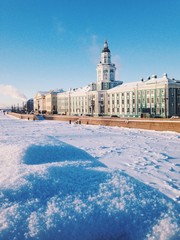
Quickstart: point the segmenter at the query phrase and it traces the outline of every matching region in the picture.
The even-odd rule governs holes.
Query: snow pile
[[[38,122],[12,119],[0,115],[0,187],[1,191],[0,196],[0,239],[64,239],[68,240],[75,239],[81,240],[98,239],[122,239],[126,240],[143,239],[178,239],[179,235],[179,219],[178,214],[180,209],[178,203],[169,198],[157,190],[141,182],[130,176],[124,171],[107,167],[97,159],[84,150],[65,142],[65,136],[71,141],[73,140],[86,143],[85,138],[89,143],[90,148],[93,144],[89,139],[92,129],[96,136],[97,127],[68,125],[66,123],[50,122],[46,121]],[[71,132],[74,126],[74,133]],[[103,150],[107,150],[104,145]],[[79,128],[82,128],[81,133]]]

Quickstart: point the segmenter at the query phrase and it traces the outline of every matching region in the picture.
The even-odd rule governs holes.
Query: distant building
[[[34,100],[32,99],[30,99],[26,102],[25,107],[26,111],[29,113],[33,111],[34,111]]]

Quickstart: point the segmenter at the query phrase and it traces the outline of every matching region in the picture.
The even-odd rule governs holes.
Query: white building
[[[97,81],[83,88],[72,89],[66,92],[54,93],[56,92],[40,92],[36,94],[34,101],[34,109],[42,112],[44,110],[50,113],[57,112],[58,114],[69,115],[87,115],[96,116],[105,115],[123,117],[140,117],[144,116],[153,117],[170,117],[174,115],[180,116],[180,81],[174,79],[170,79],[166,74],[159,78],[154,75],[146,80],[142,80],[137,82],[125,83],[116,80],[115,76],[116,70],[115,64],[111,63],[111,53],[109,49],[107,41],[105,41],[103,49],[101,53],[101,60],[97,67]]]

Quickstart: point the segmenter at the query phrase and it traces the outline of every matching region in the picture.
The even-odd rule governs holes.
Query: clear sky
[[[0,0],[0,106],[15,103],[23,101],[3,95],[10,94],[17,90],[28,98],[33,97],[37,91],[42,90],[42,91],[60,88],[67,90],[74,87],[81,87],[86,85],[91,82],[96,81],[96,66],[99,61],[104,42],[107,38],[113,61],[117,67],[117,71],[116,78],[125,82],[136,81],[154,74],[162,76],[165,71],[169,76],[180,80],[180,0],[79,0]]]

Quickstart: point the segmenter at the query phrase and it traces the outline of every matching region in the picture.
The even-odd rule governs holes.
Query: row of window
[[[114,113],[121,114],[119,113],[126,114],[134,114],[136,113],[136,109],[134,108],[132,108],[132,112],[130,112],[130,108],[127,108],[125,112],[125,110],[124,106],[121,110],[120,112],[120,108],[112,108],[112,113]],[[156,108],[151,108],[150,112],[153,113],[159,114],[163,114],[165,113],[165,109],[163,108],[158,107],[155,109]],[[142,112],[142,108],[137,108],[137,112],[140,113]],[[110,108],[108,108],[108,112],[110,115],[111,110],[110,112]]]
[[[151,98],[144,99],[146,98],[138,99],[138,104],[141,103],[145,103],[146,101],[147,105],[149,103],[156,103],[154,102],[158,103],[165,102],[165,98],[162,98],[162,99],[158,97],[155,99],[153,98],[149,99]],[[132,104],[135,104],[136,103],[136,99],[133,98],[132,100]],[[121,101],[122,106],[123,105],[125,104],[125,100],[123,98]],[[127,105],[130,104],[130,99],[127,99],[126,102]],[[116,100],[116,103],[117,105],[121,103],[120,102],[119,100]],[[115,104],[115,100],[113,100],[111,102],[113,106]],[[108,100],[108,105],[110,105],[110,100]]]
[[[161,96],[165,94],[165,90],[163,89],[158,89],[154,90],[144,90],[138,91],[138,95],[140,96],[140,95],[144,96],[142,95],[146,96],[144,95],[150,95],[150,94],[152,95],[156,93],[156,95],[157,95]],[[127,92],[123,93],[109,94],[108,93],[108,97],[109,99],[111,95],[112,98],[116,96],[117,98],[121,96],[122,97],[127,96],[125,97],[130,97],[130,94],[132,93],[132,97],[133,96],[137,95],[134,93],[136,92]]]

